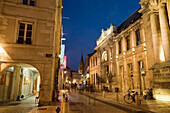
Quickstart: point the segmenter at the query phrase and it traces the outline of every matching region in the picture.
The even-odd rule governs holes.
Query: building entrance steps
[[[151,100],[146,100],[142,98],[144,97],[140,97],[141,103],[139,107],[136,106],[136,103],[127,104],[124,100],[124,95],[128,93],[124,93],[120,92],[118,93],[118,97],[117,97],[115,92],[106,92],[106,98],[103,97],[103,93],[101,92],[93,92],[92,94],[81,92],[79,92],[79,93],[87,96],[96,100],[104,103],[109,104],[118,108],[123,109],[127,109],[129,111],[141,111],[145,112],[149,113],[147,112],[165,113],[170,113],[170,101]],[[94,95],[95,93],[95,97]]]

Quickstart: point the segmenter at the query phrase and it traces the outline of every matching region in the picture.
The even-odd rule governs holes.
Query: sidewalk
[[[90,97],[107,104],[110,104],[115,107],[122,109],[128,110],[133,112],[134,111],[138,112],[141,111],[148,112],[165,113],[170,113],[170,102],[155,100],[144,100],[143,98],[139,98],[141,99],[141,103],[139,107],[136,106],[136,103],[128,104],[125,102],[123,98],[124,98],[124,94],[120,93],[118,95],[119,101],[116,100],[116,94],[112,92],[106,92],[106,98],[103,97],[103,93],[101,92],[87,93],[89,92],[83,93],[85,92],[80,92],[80,93]]]

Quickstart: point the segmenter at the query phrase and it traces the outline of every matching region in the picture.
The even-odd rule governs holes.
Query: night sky
[[[67,57],[67,66],[71,68],[71,70],[77,71],[80,62],[81,54],[82,53],[85,61],[85,59],[86,55],[93,52],[95,47],[96,47],[96,40],[100,37],[101,33],[101,29],[106,29],[111,26],[109,25],[112,23],[117,26],[118,26],[140,7],[140,3],[139,5],[140,0],[63,0],[63,20],[62,20],[64,36],[63,37],[67,40],[63,42],[66,44],[66,51],[65,53]],[[64,17],[69,17],[69,19],[68,19]]]

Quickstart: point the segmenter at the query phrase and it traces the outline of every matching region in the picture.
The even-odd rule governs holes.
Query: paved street
[[[81,95],[76,92],[71,92],[69,96],[70,109],[70,113],[125,113],[125,112],[116,108],[110,106],[106,104],[100,103],[102,102],[95,101],[91,99],[89,101],[89,98],[83,95]],[[1,105],[0,108],[0,113],[56,113],[56,108],[61,105],[60,103],[53,105],[49,106],[45,106],[39,107],[34,103],[35,101],[35,97],[33,96],[34,97],[30,97],[22,101],[15,102],[11,102],[7,104]]]
[[[68,94],[69,100],[70,109],[70,113],[116,113],[135,112],[143,112],[142,109],[150,110],[154,112],[160,113],[168,113],[169,111],[169,102],[165,103],[158,103],[153,100],[149,101],[148,102],[150,103],[146,105],[144,102],[140,107],[141,110],[137,110],[134,103],[131,105],[127,105],[119,99],[119,103],[114,100],[114,95],[110,93],[108,93],[106,98],[103,98],[101,94],[102,93],[94,95],[90,93],[86,92],[84,96],[83,92],[81,95],[78,91],[76,92],[72,92]],[[37,103],[36,105],[35,102],[35,96],[32,96],[21,101],[12,102],[5,104],[0,104],[0,113],[56,113],[56,111],[57,107],[61,107],[61,103],[62,93],[60,93],[60,102],[53,103],[52,105],[48,106],[44,106],[38,107]],[[88,96],[91,96],[92,98],[89,98]],[[114,107],[115,105],[120,107]],[[96,100],[92,99],[93,98],[97,98],[95,99]],[[131,110],[131,111],[128,110],[132,109]],[[120,108],[122,109],[117,109]]]
[[[20,101],[11,102],[7,104],[0,104],[0,113],[26,113],[30,111],[34,108],[38,106],[39,105],[35,104],[35,97],[33,96],[31,97],[30,97],[24,100]]]
[[[73,113],[125,113],[125,111],[120,110],[116,108],[110,106],[106,104],[104,104],[102,103],[89,98],[83,95],[81,95],[75,92],[74,92],[70,94],[70,100],[71,98],[70,107],[70,112]]]

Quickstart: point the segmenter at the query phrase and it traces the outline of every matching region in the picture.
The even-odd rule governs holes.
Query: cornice
[[[38,10],[41,11],[45,11],[53,13],[55,13],[55,7],[54,9],[52,8],[46,8],[35,6],[31,6],[25,5],[18,3],[12,3],[7,1],[3,2],[5,1],[0,1],[0,4],[3,4],[17,7],[28,9]]]

